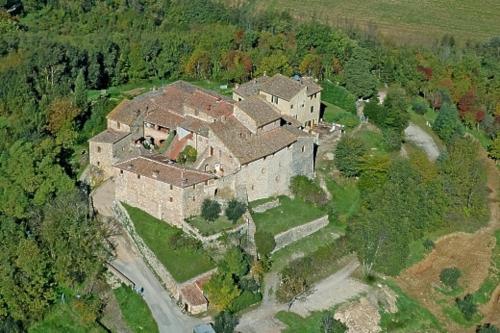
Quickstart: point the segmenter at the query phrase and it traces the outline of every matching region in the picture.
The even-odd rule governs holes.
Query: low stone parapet
[[[266,202],[253,208],[252,211],[256,213],[262,213],[270,209],[280,206],[280,203],[279,198],[277,198],[273,200],[272,201]]]
[[[310,222],[290,229],[274,236],[276,244],[273,253],[301,239],[314,233],[328,225],[329,221],[328,219],[328,215],[324,216]]]

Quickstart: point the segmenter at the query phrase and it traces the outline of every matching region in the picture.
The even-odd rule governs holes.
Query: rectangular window
[[[99,145],[97,148],[97,152],[100,153],[102,149],[101,148]]]
[[[173,202],[173,197],[169,197],[169,202]]]
[[[311,106],[310,112],[313,113],[314,111],[314,106]]]
[[[141,175],[139,174],[137,174],[137,178],[140,179],[141,177]]]
[[[290,107],[290,109],[293,109],[293,104],[291,104]]]
[[[120,174],[123,174],[123,170],[120,170]]]
[[[278,96],[272,95],[271,98],[271,102],[275,104],[278,104]]]
[[[121,125],[121,123],[119,122],[117,122],[117,128],[120,129]]]
[[[173,190],[173,186],[174,185],[170,184],[170,190]]]

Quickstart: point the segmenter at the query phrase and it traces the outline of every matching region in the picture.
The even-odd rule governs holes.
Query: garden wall
[[[276,235],[275,236],[276,245],[273,251],[273,253],[287,246],[288,245],[314,233],[328,225],[329,221],[328,219],[328,215],[324,216],[310,222],[293,228],[283,232]]]
[[[172,296],[177,300],[179,299],[180,288],[176,281],[157,258],[155,254],[149,249],[141,237],[137,233],[133,223],[128,213],[119,201],[114,201],[113,206],[113,211],[114,215],[126,230],[128,235],[132,240],[138,249],[147,266],[149,266],[152,271],[160,281],[160,282]]]

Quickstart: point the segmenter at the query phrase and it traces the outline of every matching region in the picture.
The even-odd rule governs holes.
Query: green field
[[[204,218],[200,216],[196,216],[191,218],[186,221],[196,228],[202,235],[206,236],[211,235],[232,229],[238,226],[243,222],[243,218],[240,218],[237,223],[233,223],[224,215],[222,215],[214,221],[208,221],[204,219]]]
[[[257,0],[256,2],[257,9],[268,8],[280,11],[284,10],[300,20],[307,20],[314,19],[347,29],[354,27],[368,28],[368,26],[375,27],[377,31],[397,42],[406,43],[429,44],[446,33],[454,35],[457,40],[464,41],[468,39],[483,40],[496,35],[500,35],[500,1],[494,0],[483,0],[479,1],[467,0],[433,0],[429,1],[413,0],[311,0],[307,1],[297,0]],[[223,0],[230,4],[241,3],[241,0]]]
[[[322,216],[327,215],[325,211],[299,199],[291,199],[285,196],[279,196],[280,206],[268,210],[262,213],[251,213],[258,230],[263,230],[274,235],[292,228],[309,222]]]
[[[177,234],[179,229],[174,228],[165,222],[157,219],[137,208],[126,205],[124,205],[128,212],[134,224],[136,231],[146,244],[155,254],[158,259],[167,269],[178,282],[184,282],[200,274],[208,271],[214,268],[215,264],[205,251],[200,248],[194,248],[191,246],[185,246],[175,247],[172,243],[172,238]]]
[[[153,318],[150,310],[145,302],[140,295],[135,292],[130,288],[126,286],[122,286],[114,290],[113,290],[121,311],[122,315],[131,331],[135,333],[145,332],[149,332],[153,333],[158,332],[158,326]]]

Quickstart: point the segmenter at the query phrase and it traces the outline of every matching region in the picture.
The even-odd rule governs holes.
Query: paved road
[[[161,333],[190,333],[195,325],[202,323],[200,319],[194,318],[182,313],[178,307],[158,281],[139,255],[137,255],[130,243],[120,236],[114,240],[117,245],[117,258],[111,263],[128,277],[139,287],[144,287],[144,298],[152,312],[153,316],[157,323]]]
[[[406,139],[424,150],[428,156],[431,161],[435,161],[439,156],[440,152],[439,149],[431,136],[421,128],[415,124],[410,122],[408,127],[404,131]]]
[[[199,319],[183,314],[171,298],[167,291],[164,289],[140,256],[136,247],[125,234],[112,237],[112,241],[116,246],[116,257],[111,263],[136,284],[136,286],[144,288],[144,299],[151,310],[154,318],[158,325],[160,333],[191,333],[193,326],[203,322]],[[108,217],[112,217],[112,203],[114,199],[114,184],[112,180],[108,180],[95,190],[92,194],[94,207],[101,216]]]

